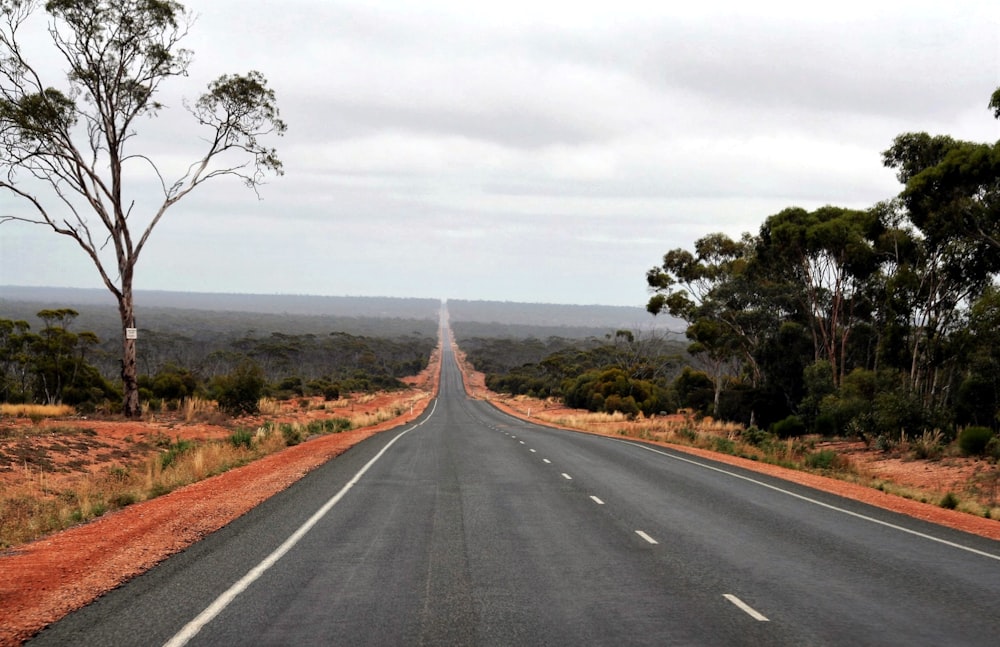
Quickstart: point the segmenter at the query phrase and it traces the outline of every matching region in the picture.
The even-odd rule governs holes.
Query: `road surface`
[[[757,474],[640,443],[544,428],[515,419],[465,395],[452,353],[445,350],[440,396],[419,421],[365,441],[225,528],[42,632],[31,645],[505,645],[712,645],[1000,645],[1000,542],[962,534]]]

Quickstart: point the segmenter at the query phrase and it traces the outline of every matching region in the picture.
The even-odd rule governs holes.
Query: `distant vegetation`
[[[685,344],[650,333],[638,336],[631,331],[622,329],[598,338],[577,339],[552,337],[546,339],[505,337],[491,338],[464,335],[462,326],[456,326],[456,339],[472,364],[486,375],[486,386],[497,392],[541,398],[558,398],[569,406],[599,412],[653,415],[662,411],[673,411],[682,403],[673,386],[685,363]]]
[[[423,319],[273,314],[146,308],[154,326],[139,328],[140,400],[145,404],[178,406],[184,398],[207,397],[218,401],[233,413],[250,413],[260,396],[287,398],[314,394],[334,400],[343,392],[400,388],[399,378],[417,373],[425,367],[437,342],[437,314],[440,302],[424,300],[394,311],[420,313]],[[0,400],[10,403],[71,404],[82,410],[106,409],[114,412],[121,393],[117,350],[120,343],[117,317],[108,306],[81,305],[79,310],[67,307],[38,309],[38,302],[0,301]]]

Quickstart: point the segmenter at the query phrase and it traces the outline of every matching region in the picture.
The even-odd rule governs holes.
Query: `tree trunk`
[[[123,385],[123,415],[128,418],[137,418],[140,414],[137,373],[136,339],[130,339],[126,330],[136,327],[135,322],[133,300],[131,285],[124,285],[119,302],[119,309],[122,325],[122,331],[123,351],[121,367],[121,377]]]

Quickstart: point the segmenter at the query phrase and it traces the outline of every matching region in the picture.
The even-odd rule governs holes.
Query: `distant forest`
[[[435,299],[208,294],[194,294],[152,291],[137,293],[138,362],[144,400],[179,399],[194,394],[214,395],[213,388],[251,365],[264,382],[266,394],[285,397],[398,387],[400,378],[424,369],[437,340],[437,328],[443,302]],[[0,287],[0,395],[4,401],[61,402],[86,407],[114,401],[120,373],[120,322],[111,296],[103,290],[23,287]],[[592,345],[639,320],[653,318],[640,308],[448,301],[450,321],[467,338],[564,339],[563,345]]]

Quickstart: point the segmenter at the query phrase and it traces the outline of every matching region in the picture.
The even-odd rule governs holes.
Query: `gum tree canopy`
[[[181,3],[165,0],[0,0],[0,163],[8,170],[0,176],[0,188],[18,197],[23,210],[0,213],[0,222],[19,221],[44,225],[74,240],[95,264],[105,285],[117,299],[122,323],[124,414],[132,418],[139,413],[135,342],[125,331],[134,327],[133,282],[136,263],[152,231],[171,206],[212,177],[234,176],[255,190],[268,173],[283,174],[276,152],[259,141],[269,135],[282,135],[287,128],[280,118],[273,92],[260,72],[220,76],[194,104],[184,104],[198,128],[191,126],[201,152],[175,180],[135,145],[139,123],[148,125],[164,106],[155,99],[162,83],[175,76],[185,76],[193,55],[179,46],[194,21]],[[33,47],[47,35],[62,69],[55,84],[48,76],[52,57],[36,56]],[[151,197],[135,187],[151,170],[161,188]]]

